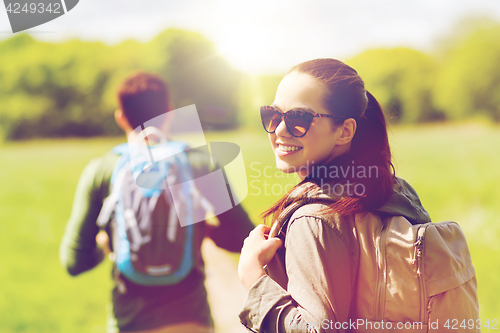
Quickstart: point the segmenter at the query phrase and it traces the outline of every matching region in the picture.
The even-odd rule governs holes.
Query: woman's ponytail
[[[385,116],[380,105],[371,93],[365,91],[368,101],[366,110],[357,122],[357,129],[352,141],[350,155],[356,165],[363,167],[370,171],[374,169],[378,172],[374,174],[370,172],[366,178],[356,180],[364,184],[366,189],[366,194],[362,201],[365,210],[372,210],[377,208],[384,204],[389,198],[392,193],[394,178],[394,168],[391,162],[391,154],[389,146]]]

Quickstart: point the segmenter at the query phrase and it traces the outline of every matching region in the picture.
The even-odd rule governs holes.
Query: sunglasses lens
[[[299,110],[292,110],[288,111],[284,114],[280,112],[273,107],[269,106],[265,106],[260,108],[262,123],[265,130],[269,133],[273,133],[276,129],[284,117],[286,126],[288,131],[292,136],[299,137],[303,137],[307,132],[311,124],[314,117],[312,113]]]
[[[285,121],[290,132],[290,134],[296,137],[301,137],[305,135],[309,128],[314,117],[311,113],[305,112],[296,111],[292,111],[287,113]]]
[[[261,109],[261,117],[264,128],[268,133],[270,133],[274,132],[281,121],[282,118],[280,112],[270,107],[264,107],[262,108]]]

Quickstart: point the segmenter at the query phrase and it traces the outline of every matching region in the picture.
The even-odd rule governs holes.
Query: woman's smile
[[[298,146],[294,145],[280,144],[278,143],[276,148],[275,149],[276,155],[281,157],[283,156],[287,156],[298,153],[299,151],[303,149],[303,147]]]

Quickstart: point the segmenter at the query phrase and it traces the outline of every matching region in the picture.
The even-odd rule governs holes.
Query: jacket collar
[[[421,224],[431,222],[429,214],[422,205],[417,193],[411,185],[402,178],[396,177],[392,194],[387,202],[374,211],[377,213],[384,213],[393,216],[403,216],[413,224]],[[287,201],[287,204],[292,202],[296,197],[304,197],[303,204],[310,202],[331,201],[336,201],[353,192],[354,183],[344,184],[338,184],[334,186],[324,186],[321,188],[311,182],[305,182],[298,186],[290,194]]]

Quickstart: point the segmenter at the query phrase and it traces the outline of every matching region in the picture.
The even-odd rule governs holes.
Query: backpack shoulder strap
[[[118,201],[121,188],[121,184],[125,175],[126,170],[131,169],[130,158],[129,145],[127,142],[114,147],[111,151],[115,154],[120,155],[120,156],[115,165],[110,181],[112,190],[109,196],[104,201],[99,215],[97,219],[97,223],[100,228],[105,228],[109,221]],[[172,141],[164,144],[169,146],[170,151],[184,151],[188,149],[188,147],[186,143],[178,141]],[[177,156],[176,161],[182,165],[181,169],[186,180],[190,180],[190,179],[187,158],[183,160],[183,156]],[[149,190],[145,189],[146,192],[159,192],[156,190]]]
[[[270,232],[269,237],[276,237],[281,234],[283,229],[294,213],[301,207],[308,204],[321,203],[327,204],[335,201],[336,200],[321,190],[314,189],[315,184],[304,183],[297,186],[289,195],[287,199],[288,202],[285,209],[281,213],[275,222],[274,222]]]
[[[113,148],[111,151],[116,154],[120,156],[117,161],[110,179],[111,191],[108,197],[103,201],[103,205],[97,219],[97,224],[101,229],[106,227],[110,220],[112,214],[115,209],[121,187],[120,185],[125,175],[127,168],[126,166],[129,166],[128,147],[128,143],[123,143]],[[115,186],[116,183],[119,186]]]
[[[325,198],[317,196],[319,197],[304,197],[304,198],[294,202],[287,206],[279,216],[275,223],[273,225],[269,234],[269,238],[278,237],[280,234],[285,235],[282,231],[286,226],[286,225],[296,211],[303,206],[310,204],[326,204],[334,202],[332,199]]]
[[[271,230],[269,234],[269,238],[278,237],[282,232],[283,228],[284,228],[291,217],[295,212],[297,210],[301,207],[306,204],[304,199],[299,201],[297,201],[290,205],[286,207],[284,211],[280,214],[278,218],[272,226]]]

